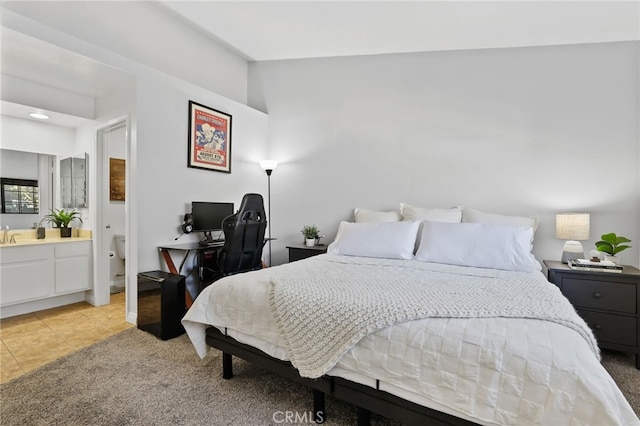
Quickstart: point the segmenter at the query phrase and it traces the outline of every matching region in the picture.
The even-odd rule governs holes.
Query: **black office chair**
[[[252,270],[260,269],[262,265],[261,259],[264,243],[264,239],[267,220],[262,195],[250,193],[244,195],[239,211],[223,220],[222,225],[225,238],[225,242],[218,259],[219,272],[224,276]]]

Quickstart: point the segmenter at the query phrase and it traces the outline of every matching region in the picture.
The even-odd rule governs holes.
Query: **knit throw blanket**
[[[368,334],[401,322],[434,317],[445,318],[486,318],[493,317],[526,318],[550,321],[569,327],[582,335],[596,355],[600,356],[596,340],[589,328],[555,286],[524,276],[513,278],[493,278],[457,275],[444,279],[426,274],[422,277],[401,280],[370,278],[348,279],[337,277],[318,276],[306,278],[273,277],[270,295],[271,309],[291,361],[302,377],[317,378],[328,372],[351,347]]]

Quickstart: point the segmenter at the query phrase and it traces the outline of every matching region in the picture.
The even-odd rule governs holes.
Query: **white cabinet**
[[[55,290],[56,294],[60,294],[77,291],[88,290],[91,288],[91,241],[84,241],[75,243],[57,244],[54,246],[55,256]]]
[[[92,240],[72,241],[68,242],[25,245],[3,245],[0,250],[0,306],[5,307],[53,298],[74,293],[83,292],[92,288]]]
[[[49,297],[55,295],[54,270],[54,245],[40,245],[38,246],[21,246],[3,247],[0,256],[0,276],[1,280],[0,289],[0,302],[2,306]]]

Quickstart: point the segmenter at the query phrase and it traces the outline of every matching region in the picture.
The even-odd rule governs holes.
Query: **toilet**
[[[110,267],[111,271],[110,294],[113,294],[123,292],[125,288],[125,280],[124,265],[126,256],[125,247],[125,235],[113,235],[117,257],[122,261],[111,262]]]
[[[126,256],[125,247],[125,236],[123,235],[114,235],[115,244],[116,248],[116,251],[120,259],[125,260]]]

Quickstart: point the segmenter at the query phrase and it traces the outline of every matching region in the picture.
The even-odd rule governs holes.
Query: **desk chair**
[[[262,264],[261,260],[264,243],[264,239],[267,220],[262,195],[250,193],[244,195],[238,212],[225,218],[222,223],[225,240],[224,247],[221,251],[218,261],[219,271],[222,276],[230,275],[241,272],[260,269]]]

